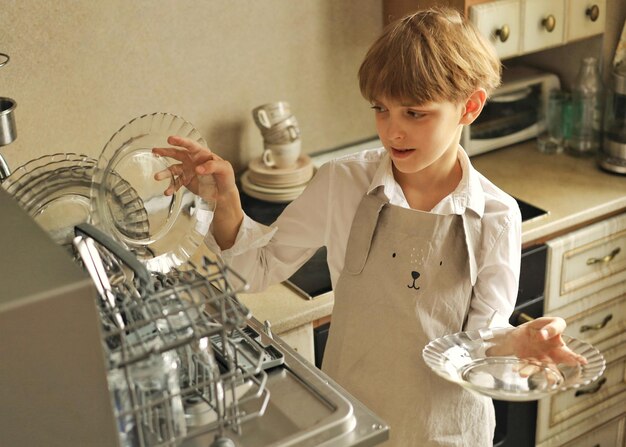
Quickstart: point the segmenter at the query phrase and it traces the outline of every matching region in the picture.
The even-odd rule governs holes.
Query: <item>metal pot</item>
[[[16,103],[12,98],[0,97],[0,146],[4,146],[13,142],[17,137],[17,132],[15,123],[14,112],[16,107]]]

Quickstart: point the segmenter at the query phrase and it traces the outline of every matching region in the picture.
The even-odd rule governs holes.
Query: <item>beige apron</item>
[[[475,276],[473,258],[468,253],[463,217],[456,215],[438,215],[390,205],[380,198],[367,194],[360,203],[351,228],[344,267],[334,292],[335,300],[329,337],[322,369],[390,425],[390,441],[386,444],[400,447],[421,446],[491,446],[495,424],[493,405],[490,399],[472,393],[439,377],[430,370],[422,359],[421,350],[431,339],[462,330],[469,306]],[[478,217],[466,217],[479,222]]]

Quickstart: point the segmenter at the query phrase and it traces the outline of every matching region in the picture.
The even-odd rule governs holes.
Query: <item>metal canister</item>
[[[619,173],[626,173],[626,63],[623,62],[613,69],[611,78],[611,82],[607,89],[606,104],[604,116],[604,133],[601,162],[602,167],[611,171]]]

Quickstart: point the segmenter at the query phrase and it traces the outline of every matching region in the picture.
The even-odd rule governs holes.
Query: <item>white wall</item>
[[[0,0],[0,52],[10,54],[10,63],[0,69],[0,96],[12,97],[18,104],[15,114],[18,133],[17,141],[0,149],[12,169],[40,155],[58,152],[78,152],[97,157],[110,136],[132,118],[147,113],[165,111],[180,115],[194,124],[216,152],[229,159],[240,169],[261,152],[262,139],[250,115],[252,107],[279,99],[289,101],[300,124],[304,151],[310,152],[331,148],[375,135],[372,114],[359,92],[356,77],[359,65],[367,49],[382,29],[382,8],[380,0],[339,1],[331,0],[131,0],[82,1],[76,0]]]

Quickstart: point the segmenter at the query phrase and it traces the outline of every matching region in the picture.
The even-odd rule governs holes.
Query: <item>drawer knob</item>
[[[585,12],[585,13],[590,19],[593,22],[597,21],[599,17],[600,11],[598,6],[597,5],[593,5],[593,6],[587,8]]]
[[[602,322],[591,325],[585,325],[581,326],[580,331],[581,333],[586,332],[592,330],[599,330],[603,328],[612,320],[613,316],[611,313],[604,318]]]
[[[556,26],[556,18],[551,14],[542,20],[542,25],[546,30],[546,31],[550,32],[554,31],[554,30]]]
[[[604,377],[598,381],[596,385],[588,389],[583,390],[579,390],[575,392],[575,397],[578,397],[587,394],[594,394],[599,391],[606,382],[607,381],[606,377]]]
[[[506,42],[508,39],[510,35],[510,29],[508,25],[503,25],[503,26],[495,31],[495,35],[498,37],[501,42]]]
[[[598,263],[606,264],[614,259],[616,255],[620,253],[621,249],[621,247],[616,247],[612,252],[605,256],[601,258],[591,258],[586,261],[587,265],[592,265]]]

